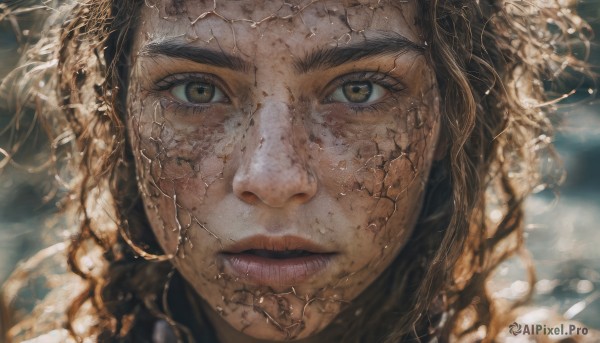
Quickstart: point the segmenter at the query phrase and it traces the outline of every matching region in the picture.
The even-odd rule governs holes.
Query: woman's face
[[[416,224],[438,138],[440,122],[438,90],[432,68],[425,57],[426,45],[416,24],[419,20],[414,1],[215,1],[206,1],[166,0],[142,7],[135,36],[128,94],[128,130],[136,162],[139,186],[152,230],[182,276],[205,301],[205,308],[216,327],[227,327],[223,322],[254,338],[277,340],[308,337],[320,331],[387,268],[406,242]]]

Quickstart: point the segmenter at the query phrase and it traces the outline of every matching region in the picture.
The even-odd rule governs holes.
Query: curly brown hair
[[[582,19],[558,1],[466,0],[417,0],[426,44],[426,56],[436,72],[441,97],[442,139],[446,146],[445,157],[433,165],[416,231],[388,269],[335,322],[347,328],[340,342],[390,342],[427,340],[432,337],[492,341],[509,322],[509,312],[527,300],[504,304],[490,295],[485,286],[499,264],[516,253],[528,262],[523,243],[523,199],[538,186],[556,184],[541,171],[541,163],[552,157],[552,105],[562,98],[549,94],[547,82],[557,80],[570,70],[584,71],[585,63],[575,57],[573,44],[589,42],[591,32]],[[43,125],[52,144],[51,158],[67,192],[64,198],[64,212],[80,224],[68,247],[69,270],[81,277],[85,289],[68,304],[66,327],[78,341],[94,336],[99,341],[148,341],[156,320],[166,321],[181,341],[199,340],[210,327],[194,328],[176,314],[189,306],[176,289],[185,289],[185,282],[159,247],[148,225],[136,183],[133,159],[126,132],[126,98],[129,49],[142,0],[79,0],[56,7],[41,38],[25,52],[23,66],[2,82],[16,113],[12,124],[17,127],[25,107],[35,105],[38,116],[36,125]],[[91,314],[94,323],[83,328],[74,324],[83,312]],[[7,320],[3,320],[6,340],[11,341],[19,334]],[[18,148],[18,137],[4,153],[6,163]],[[491,211],[501,211],[500,220],[490,217]],[[535,278],[529,262],[530,284]],[[5,293],[4,310],[11,304]],[[361,316],[354,315],[356,308],[363,308]],[[92,268],[85,258],[94,260]]]

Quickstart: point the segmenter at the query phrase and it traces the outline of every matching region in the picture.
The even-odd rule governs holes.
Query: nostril
[[[260,192],[244,191],[239,193],[238,197],[245,202],[249,204],[254,205],[262,202],[272,207],[281,207],[290,200],[294,201],[292,202],[303,203],[307,202],[313,197],[309,194],[303,192],[292,195],[293,196],[278,194],[272,194],[265,192],[260,193]]]
[[[297,193],[299,194],[295,194],[292,198],[296,201],[300,203],[304,203],[309,201],[312,196],[306,193]]]
[[[249,191],[245,191],[240,194],[241,199],[246,202],[250,204],[254,204],[258,201],[260,200],[258,196],[253,193]]]

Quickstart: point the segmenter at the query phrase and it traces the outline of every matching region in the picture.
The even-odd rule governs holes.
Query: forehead
[[[300,1],[278,0],[259,1],[249,0],[216,0],[212,1],[184,0],[162,0],[152,4],[147,3],[142,6],[136,41],[138,49],[142,43],[176,40],[215,48],[244,55],[254,55],[282,49],[309,51],[316,46],[338,46],[393,32],[401,35],[416,43],[422,43],[420,32],[416,24],[419,20],[414,1],[382,0],[378,1],[360,0],[308,0]]]

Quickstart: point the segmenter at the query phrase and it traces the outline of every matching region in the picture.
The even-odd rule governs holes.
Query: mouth
[[[279,251],[260,249],[249,249],[251,250],[246,250],[240,253],[242,254],[251,255],[268,259],[275,259],[279,260],[288,259],[292,259],[302,257],[308,257],[315,254],[311,252],[304,250],[283,250]]]
[[[218,256],[224,261],[225,268],[238,278],[255,285],[280,286],[293,286],[304,282],[326,269],[336,253],[307,240],[291,236],[278,237],[254,236],[237,243],[221,252]]]

